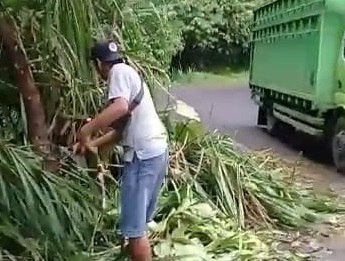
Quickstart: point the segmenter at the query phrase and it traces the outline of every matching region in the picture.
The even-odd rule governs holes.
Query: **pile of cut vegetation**
[[[204,133],[196,122],[189,123],[177,123],[170,127],[170,169],[168,179],[161,195],[155,221],[150,224],[150,236],[154,246],[154,254],[158,260],[288,260],[296,257],[297,253],[279,250],[274,235],[278,230],[301,229],[310,222],[315,221],[325,213],[335,213],[343,209],[333,196],[316,196],[312,189],[299,184],[289,182],[283,169],[273,168],[269,161],[255,155],[241,151],[229,137],[215,133]],[[117,197],[117,184],[108,184],[108,209],[102,210],[98,204],[99,192],[94,183],[82,169],[70,163],[60,175],[52,174],[42,170],[39,159],[27,148],[17,148],[2,142],[0,149],[0,198],[0,245],[2,255],[15,260],[108,260],[121,257],[120,248],[115,237],[115,230],[118,214]]]

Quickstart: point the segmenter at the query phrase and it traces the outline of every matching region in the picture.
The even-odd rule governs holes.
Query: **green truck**
[[[266,3],[255,10],[252,31],[250,58],[250,73],[249,84],[253,99],[258,103],[258,125],[265,125],[270,133],[274,133],[282,123],[289,125],[300,131],[322,139],[327,147],[327,153],[331,154],[334,164],[339,171],[345,170],[345,58],[344,43],[345,21],[345,0],[275,0]]]

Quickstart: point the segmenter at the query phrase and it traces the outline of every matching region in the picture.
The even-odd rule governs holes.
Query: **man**
[[[115,43],[111,41],[97,41],[91,50],[91,58],[99,75],[108,82],[108,106],[80,129],[78,150],[82,153],[92,144],[90,136],[94,133],[109,126],[115,121],[130,113],[131,117],[125,127],[121,141],[125,151],[120,193],[121,201],[120,226],[121,236],[128,239],[127,250],[132,261],[148,261],[152,260],[151,248],[146,233],[147,224],[152,221],[158,195],[166,174],[168,162],[168,150],[166,130],[157,113],[148,88],[136,70],[125,63]],[[143,87],[143,95],[139,104],[130,112],[132,102],[137,96]],[[119,134],[114,130],[105,135],[103,141],[109,142]],[[98,142],[97,146],[102,145]]]

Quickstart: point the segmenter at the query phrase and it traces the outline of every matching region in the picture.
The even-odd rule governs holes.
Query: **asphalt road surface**
[[[345,175],[338,174],[331,165],[329,158],[315,141],[305,136],[293,133],[284,137],[274,138],[269,135],[262,129],[256,127],[256,123],[257,107],[250,98],[250,93],[248,88],[244,86],[232,87],[204,87],[191,86],[187,87],[177,87],[173,89],[173,93],[176,98],[182,100],[195,108],[203,122],[210,130],[217,129],[220,131],[231,135],[233,139],[251,149],[255,150],[270,149],[275,153],[284,158],[294,160],[303,160],[308,162],[308,166],[305,170],[311,178],[332,187],[345,196]],[[327,261],[340,261],[344,260],[345,248],[345,237],[335,238],[323,239],[322,247],[329,250],[331,254],[327,254],[318,260]]]

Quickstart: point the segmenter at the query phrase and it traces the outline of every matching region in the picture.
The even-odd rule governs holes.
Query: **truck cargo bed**
[[[344,19],[341,13],[337,14],[333,9],[339,4],[345,7],[345,3],[335,0],[277,0],[263,6],[255,11],[252,34],[251,51],[250,85],[254,88],[262,88],[286,94],[289,99],[295,97],[309,101],[313,106],[328,107],[333,103],[334,91],[338,82],[334,81],[339,53],[342,44],[344,25]]]

